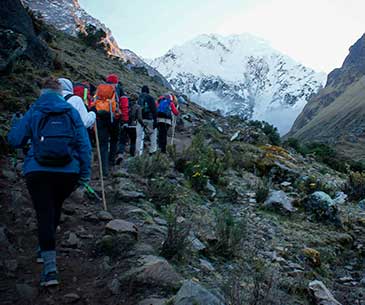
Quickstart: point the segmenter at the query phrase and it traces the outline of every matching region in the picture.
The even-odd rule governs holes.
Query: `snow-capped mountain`
[[[114,38],[110,29],[97,19],[88,14],[85,10],[81,8],[77,0],[21,0],[24,6],[28,7],[33,11],[40,14],[45,22],[53,26],[57,29],[65,32],[73,36],[77,36],[78,32],[83,30],[87,24],[91,24],[98,28],[103,29],[107,35],[105,39],[106,45],[110,46],[108,50],[109,54],[122,58],[131,68],[136,67],[140,68],[141,67],[145,68],[150,76],[155,78],[168,88],[170,85],[161,74],[146,63],[137,55],[133,52],[127,49],[121,49]]]
[[[166,77],[175,89],[187,95],[194,101],[210,110],[219,110],[226,114],[237,114],[243,117],[252,119],[265,120],[278,127],[281,134],[286,133],[291,127],[294,121],[305,105],[309,97],[322,88],[326,80],[326,74],[319,73],[296,62],[289,57],[273,49],[266,41],[248,34],[226,36],[212,35],[202,35],[170,50],[163,56],[148,62]]]

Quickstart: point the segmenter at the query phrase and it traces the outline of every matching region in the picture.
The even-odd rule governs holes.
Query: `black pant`
[[[158,125],[158,141],[159,147],[162,153],[166,153],[167,139],[167,134],[170,127],[170,125],[166,123],[159,122]]]
[[[78,174],[49,172],[33,172],[26,175],[26,182],[28,190],[32,199],[37,216],[39,245],[42,251],[48,251],[55,250],[55,239],[56,229],[59,224],[60,220],[62,205],[64,201],[72,192],[76,187],[79,176]]]
[[[120,137],[118,154],[124,154],[125,148],[128,142],[128,138],[130,142],[130,154],[133,158],[135,156],[137,132],[135,127],[123,127],[121,130]]]
[[[99,119],[97,121],[98,135],[100,147],[100,151],[102,164],[103,174],[108,176],[109,172],[109,166],[115,165],[116,154],[118,148],[119,126],[119,120],[115,120],[112,124],[110,119]]]

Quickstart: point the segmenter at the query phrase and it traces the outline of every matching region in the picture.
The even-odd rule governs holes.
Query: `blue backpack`
[[[172,117],[171,110],[171,102],[170,100],[165,98],[166,99],[161,100],[157,109],[157,113],[162,114],[163,114],[164,117],[170,118]]]
[[[39,164],[46,166],[64,166],[68,164],[72,161],[76,140],[76,129],[75,124],[71,116],[70,109],[63,112],[55,112],[43,113],[36,125],[36,133],[33,137],[33,141],[34,157]]]

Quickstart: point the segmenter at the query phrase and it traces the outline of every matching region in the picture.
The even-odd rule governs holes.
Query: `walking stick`
[[[173,125],[171,141],[171,145],[173,145],[174,141],[175,134],[176,120],[177,120],[175,115],[174,117],[173,115],[172,121],[172,125]]]
[[[107,206],[106,201],[104,184],[103,175],[102,163],[100,150],[99,139],[98,134],[97,121],[95,121],[95,133],[96,139],[97,153],[99,164],[100,176],[102,192],[102,199],[105,212],[107,210]]]

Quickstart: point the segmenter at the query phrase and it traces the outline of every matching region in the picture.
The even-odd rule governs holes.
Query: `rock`
[[[103,259],[103,261],[101,265],[102,270],[107,271],[105,272],[110,272],[108,271],[112,270],[112,266],[110,264],[111,260],[109,256],[105,256]]]
[[[280,184],[280,185],[285,188],[290,186],[293,184],[291,182],[285,181]]]
[[[68,238],[63,244],[65,247],[74,248],[78,248],[80,245],[80,240],[75,233],[71,232]]]
[[[333,296],[331,293],[321,281],[316,280],[309,283],[309,288],[313,295],[316,304],[321,305],[341,305]]]
[[[141,257],[138,261],[140,266],[132,269],[119,278],[123,282],[131,282],[149,286],[163,287],[172,289],[176,289],[180,286],[183,279],[174,269],[164,258],[151,255],[147,255]]]
[[[361,200],[358,204],[361,209],[365,210],[365,199]]]
[[[16,259],[11,259],[9,260],[5,260],[4,263],[5,266],[8,271],[14,272],[16,271],[18,267],[18,263]]]
[[[67,303],[75,303],[79,301],[81,299],[79,295],[75,293],[69,293],[65,295],[64,294],[64,298]]]
[[[291,213],[295,211],[296,210],[293,206],[292,204],[292,200],[288,197],[286,193],[282,191],[271,191],[269,195],[264,204],[267,208],[274,209],[279,209],[279,211],[286,213]]]
[[[321,265],[320,252],[317,251],[317,250],[310,248],[304,248],[302,251],[303,255],[306,257],[310,264],[314,267],[318,267]]]
[[[135,191],[129,191],[120,189],[117,193],[119,199],[122,199],[126,201],[131,201],[145,198],[146,197],[144,193]]]
[[[241,131],[237,131],[235,134],[234,133],[230,139],[231,143],[232,142],[239,138],[240,132]]]
[[[343,283],[347,283],[352,282],[355,280],[350,276],[344,276],[346,277],[342,277],[338,279],[338,282]]]
[[[360,284],[365,287],[365,276],[361,279]]]
[[[344,192],[336,192],[335,197],[333,200],[335,202],[333,203],[337,205],[341,205],[343,204],[347,201],[348,197]]]
[[[4,177],[9,180],[13,182],[17,180],[17,175],[15,171],[5,170],[6,169],[2,170],[2,173],[3,177]]]
[[[328,221],[338,225],[342,223],[341,222],[338,213],[338,209],[335,203],[327,193],[321,191],[317,191],[310,195],[307,199],[304,204],[306,211],[314,215],[317,220]]]
[[[188,237],[188,239],[191,243],[193,250],[198,251],[198,252],[201,251],[205,250],[207,247],[196,237],[194,233],[191,233]]]
[[[113,233],[125,233],[133,235],[137,240],[138,232],[137,227],[132,223],[124,220],[118,219],[114,219],[107,223],[106,227],[105,227],[107,231],[109,231]]]
[[[120,292],[120,283],[118,279],[114,278],[108,285],[109,290],[111,291],[113,295],[118,295]]]
[[[98,219],[104,221],[108,221],[113,220],[113,216],[111,215],[112,214],[106,211],[99,211],[97,215]]]
[[[208,261],[204,259],[200,259],[199,262],[200,260],[200,264],[202,268],[208,271],[214,271],[215,269],[213,265]]]
[[[37,295],[37,293],[38,293],[36,289],[27,284],[16,284],[16,289],[20,297],[20,298],[30,300],[30,299],[34,299]]]
[[[213,198],[215,197],[217,193],[216,188],[209,182],[211,181],[207,181],[207,185],[206,186],[208,191],[212,192],[211,193],[210,197]]]
[[[146,299],[138,303],[138,305],[165,305],[167,303],[168,299],[153,298],[150,298]]]
[[[168,222],[167,224],[167,221],[159,217],[155,217],[154,220],[156,224],[163,226],[167,226]]]
[[[174,305],[186,305],[199,304],[220,305],[225,305],[225,302],[220,300],[214,295],[209,291],[197,283],[190,280],[189,281],[185,281],[183,285],[178,292],[176,296]]]

